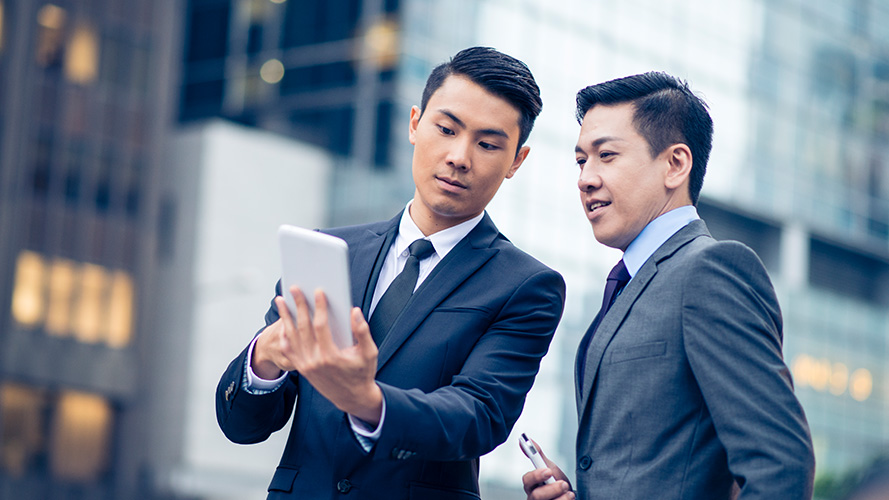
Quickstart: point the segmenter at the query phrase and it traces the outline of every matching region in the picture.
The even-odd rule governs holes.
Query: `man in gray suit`
[[[578,417],[576,488],[573,492],[567,476],[553,463],[522,476],[528,500],[559,499],[729,499],[809,500],[812,496],[814,457],[806,417],[794,394],[791,378],[782,356],[782,322],[778,303],[767,272],[754,252],[740,243],[714,240],[695,210],[711,146],[712,122],[704,103],[681,81],[662,73],[646,73],[587,87],[577,94],[577,117],[582,126],[575,153],[580,175],[578,185],[585,214],[598,241],[625,253],[610,275],[602,307],[579,346],[575,374]]]

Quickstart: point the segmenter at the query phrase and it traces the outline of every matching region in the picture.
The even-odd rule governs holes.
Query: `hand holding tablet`
[[[328,313],[331,331],[335,344],[342,349],[354,344],[351,328],[350,316],[352,308],[348,264],[348,246],[342,239],[322,233],[290,225],[281,225],[278,233],[282,264],[282,293],[290,313],[295,321],[297,313],[293,297],[289,291],[291,286],[296,285],[306,294],[310,314],[314,314],[315,303],[312,298],[315,290],[320,289],[325,293],[329,307]]]

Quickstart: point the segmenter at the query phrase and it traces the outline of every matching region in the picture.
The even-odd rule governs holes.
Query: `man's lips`
[[[468,186],[455,179],[450,178],[441,176],[434,177],[441,183],[445,185],[445,187],[452,187],[459,190],[466,189]]]
[[[584,201],[584,206],[587,212],[588,216],[592,216],[598,212],[601,209],[611,205],[611,202],[600,201],[596,200],[590,201]]]

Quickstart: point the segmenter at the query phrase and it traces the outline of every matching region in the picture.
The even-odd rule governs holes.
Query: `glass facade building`
[[[142,355],[146,339],[144,311],[150,310],[150,299],[144,294],[151,269],[155,228],[152,218],[157,156],[166,83],[156,85],[154,78],[169,79],[169,32],[159,20],[170,16],[170,2],[95,0],[0,0],[0,243],[0,457],[0,498],[121,498],[134,496],[139,448],[145,443],[136,426]]]

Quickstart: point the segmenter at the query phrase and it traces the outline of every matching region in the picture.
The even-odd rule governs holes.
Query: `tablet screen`
[[[344,240],[330,235],[290,225],[281,225],[278,231],[282,262],[282,292],[291,315],[296,319],[296,310],[293,298],[289,291],[292,285],[298,286],[306,296],[310,310],[310,314],[314,314],[314,291],[320,289],[325,292],[329,305],[329,320],[334,342],[341,348],[353,345],[353,338],[350,326],[351,301],[348,262],[348,246]]]

